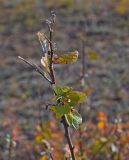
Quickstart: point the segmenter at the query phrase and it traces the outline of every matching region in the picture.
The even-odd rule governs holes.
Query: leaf
[[[71,108],[68,104],[62,105],[60,104],[56,106],[52,106],[50,107],[53,112],[55,113],[56,117],[56,118],[60,118],[64,115],[70,113]]]
[[[41,63],[45,68],[48,73],[50,72],[49,68],[48,57],[47,53],[44,54],[46,55],[42,57],[41,62]]]
[[[71,114],[66,114],[65,116],[67,123],[69,126],[73,124],[72,123],[73,118]]]
[[[57,119],[59,119],[64,115],[62,114],[57,111],[57,107],[56,106],[52,106],[50,107],[53,112],[54,112]]]
[[[77,110],[72,110],[70,113],[65,115],[67,123],[69,124],[67,125],[71,125],[76,129],[78,129],[80,124],[82,123],[82,118],[80,114],[79,114]]]
[[[82,122],[82,118],[80,114],[79,114],[77,110],[73,110],[72,113],[74,119],[76,119],[76,120],[80,125]]]
[[[105,122],[103,121],[99,121],[97,124],[97,128],[100,130],[104,130],[105,128]]]
[[[73,51],[75,52],[67,52],[69,53],[62,55],[64,56],[59,56],[58,58],[58,56],[54,58],[53,63],[56,64],[68,64],[76,62],[77,59],[79,54],[78,51]]]
[[[60,103],[67,104],[72,107],[72,106],[76,106],[83,102],[84,102],[85,98],[86,98],[86,94],[82,92],[78,91],[73,91],[72,88],[71,88],[67,86],[62,87],[54,85],[53,88],[56,94],[57,95],[53,98],[57,101],[60,100]]]
[[[76,129],[80,128],[79,127],[79,125],[76,120],[77,119],[73,119],[72,126]]]
[[[40,134],[35,137],[35,141],[37,144],[41,144],[43,138],[41,134]]]
[[[67,86],[63,86],[63,87],[55,85],[53,85],[53,88],[58,98],[60,96],[65,96],[68,92],[72,90],[73,89]]]
[[[71,106],[76,106],[83,102],[84,102],[84,101],[86,97],[87,96],[83,93],[79,91],[71,91],[65,96],[70,100],[68,104]]]
[[[101,148],[103,144],[104,143],[102,143],[97,139],[95,139],[93,144],[91,145],[90,149],[92,152],[92,154],[96,154],[98,152],[99,148]],[[102,153],[102,150],[99,151]]]
[[[65,115],[63,114],[68,114],[69,113],[71,109],[69,105],[67,104],[63,105],[60,105],[56,106],[57,112],[60,114]]]
[[[73,110],[71,113],[72,119],[72,124],[75,129],[78,129],[80,124],[82,123],[82,118],[80,114],[79,114],[77,110]]]
[[[55,85],[53,85],[53,90],[55,91],[56,95],[61,95],[62,93],[62,87]]]
[[[40,160],[48,160],[48,157],[44,155],[40,157]]]
[[[45,34],[40,32],[38,32],[37,35],[39,39],[39,41],[43,41],[47,38],[45,38]]]
[[[88,58],[91,60],[97,60],[98,58],[98,54],[94,51],[89,51],[88,54]]]
[[[126,13],[128,11],[129,1],[127,0],[121,0],[120,2],[119,0],[115,7],[115,9],[118,13],[122,15]]]

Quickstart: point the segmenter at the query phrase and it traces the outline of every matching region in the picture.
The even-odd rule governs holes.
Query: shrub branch
[[[49,66],[50,74],[49,72],[50,78],[50,79],[47,77],[46,76],[39,66],[37,66],[37,65],[30,62],[19,56],[18,57],[19,59],[23,61],[29,65],[37,72],[46,80],[50,83],[51,87],[54,84],[56,84],[55,78],[55,74],[53,66],[53,57],[54,53],[52,39],[53,41],[53,33],[54,21],[47,21],[47,25],[49,30],[49,39],[45,37],[47,40],[49,44],[50,51],[47,51],[51,53],[47,53],[49,56]],[[74,147],[72,143],[71,137],[69,131],[69,125],[68,125],[65,117],[64,114],[61,118],[61,123],[63,124],[65,133],[65,137],[67,141],[70,151],[72,159],[72,160],[76,160],[74,151]],[[45,108],[48,108],[49,104],[48,106]],[[55,91],[54,94],[56,95]],[[59,103],[58,101],[57,103]]]

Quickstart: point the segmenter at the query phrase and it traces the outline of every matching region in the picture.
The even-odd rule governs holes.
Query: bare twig
[[[11,160],[12,159],[12,155],[13,143],[12,137],[10,137],[9,145],[8,152],[8,160]]]
[[[50,79],[47,78],[41,70],[41,68],[35,64],[32,63],[19,56],[17,57],[29,65],[35,70],[42,76],[44,77],[42,78],[44,78],[50,83],[52,83]]]
[[[50,52],[51,56],[50,54],[50,60],[49,64],[50,74],[52,82],[52,84],[55,84],[55,77],[53,67],[53,60],[52,62],[54,53],[53,49],[52,40],[52,35],[53,31],[48,23],[48,26],[50,34],[50,43],[49,41],[50,48]]]
[[[69,127],[66,121],[66,119],[64,115],[62,118],[62,121],[61,121],[64,127],[65,131],[65,136],[67,140],[71,154],[72,160],[76,160],[74,152],[74,147],[72,143],[71,137],[69,131]]]
[[[52,160],[54,160],[54,158],[52,154],[53,153],[49,153],[49,155],[51,159]]]

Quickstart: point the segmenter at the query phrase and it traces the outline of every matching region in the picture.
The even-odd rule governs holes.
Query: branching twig
[[[42,78],[44,78],[50,83],[52,83],[50,79],[47,78],[41,70],[40,67],[35,64],[32,63],[19,56],[17,57],[29,65],[35,70],[42,76],[44,77]]]
[[[51,25],[51,21],[50,24],[48,20],[48,23],[47,23],[50,35],[48,36],[50,36],[48,40],[48,38],[46,38],[48,42],[50,47],[50,52],[49,65],[50,75],[49,73],[51,80],[46,77],[40,68],[41,67],[39,67],[36,65],[30,62],[29,62],[23,58],[19,56],[17,57],[29,65],[34,69],[41,75],[42,75],[44,79],[48,81],[51,85],[56,84],[55,77],[55,75],[53,65],[53,57],[54,53],[53,49],[53,45],[52,41],[53,37],[53,33],[54,19],[52,22],[52,27]],[[69,131],[69,127],[66,121],[66,120],[65,116],[62,116],[61,121],[64,127],[65,133],[65,135],[67,142],[68,143],[71,154],[72,160],[76,160],[74,152],[74,148],[72,143],[71,138]],[[52,160],[55,158],[51,157]],[[48,104],[46,108],[49,106]],[[55,92],[54,93],[55,95]]]
[[[65,133],[65,135],[67,142],[68,143],[71,154],[72,160],[76,160],[74,152],[74,149],[71,139],[69,132],[69,127],[66,121],[66,120],[65,116],[62,116],[62,121],[61,121],[64,127]],[[57,83],[55,81],[55,76],[53,66],[53,60],[52,62],[53,58],[53,53],[54,55],[52,43],[48,43],[50,44],[50,53],[51,53],[50,57],[51,55],[50,59],[49,70],[50,68],[50,73],[52,84],[53,84]],[[53,36],[52,38],[53,28],[52,30],[49,24],[48,25],[48,26],[50,34],[50,42],[52,42],[52,40]]]

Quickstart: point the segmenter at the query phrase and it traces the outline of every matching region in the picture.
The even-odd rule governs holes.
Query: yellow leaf
[[[97,124],[98,129],[103,130],[105,127],[105,123],[103,121],[99,121]]]
[[[129,0],[121,0],[121,2],[120,0],[116,6],[115,10],[120,14],[124,14],[128,9],[129,5]]]
[[[53,63],[56,64],[67,64],[76,62],[77,59],[79,54],[78,51],[73,51],[75,52],[71,52],[65,53],[66,54],[59,56],[58,54],[57,57],[54,58]]]
[[[48,157],[44,155],[42,156],[41,156],[39,160],[48,160]]]
[[[97,53],[94,51],[89,51],[88,54],[88,58],[91,60],[97,60],[99,58]]]
[[[40,144],[42,140],[43,136],[42,138],[42,135],[37,135],[35,138],[36,143]]]
[[[57,119],[60,119],[62,117],[62,113],[61,115],[57,110],[56,106],[52,106],[50,107],[53,112],[54,112]]]

